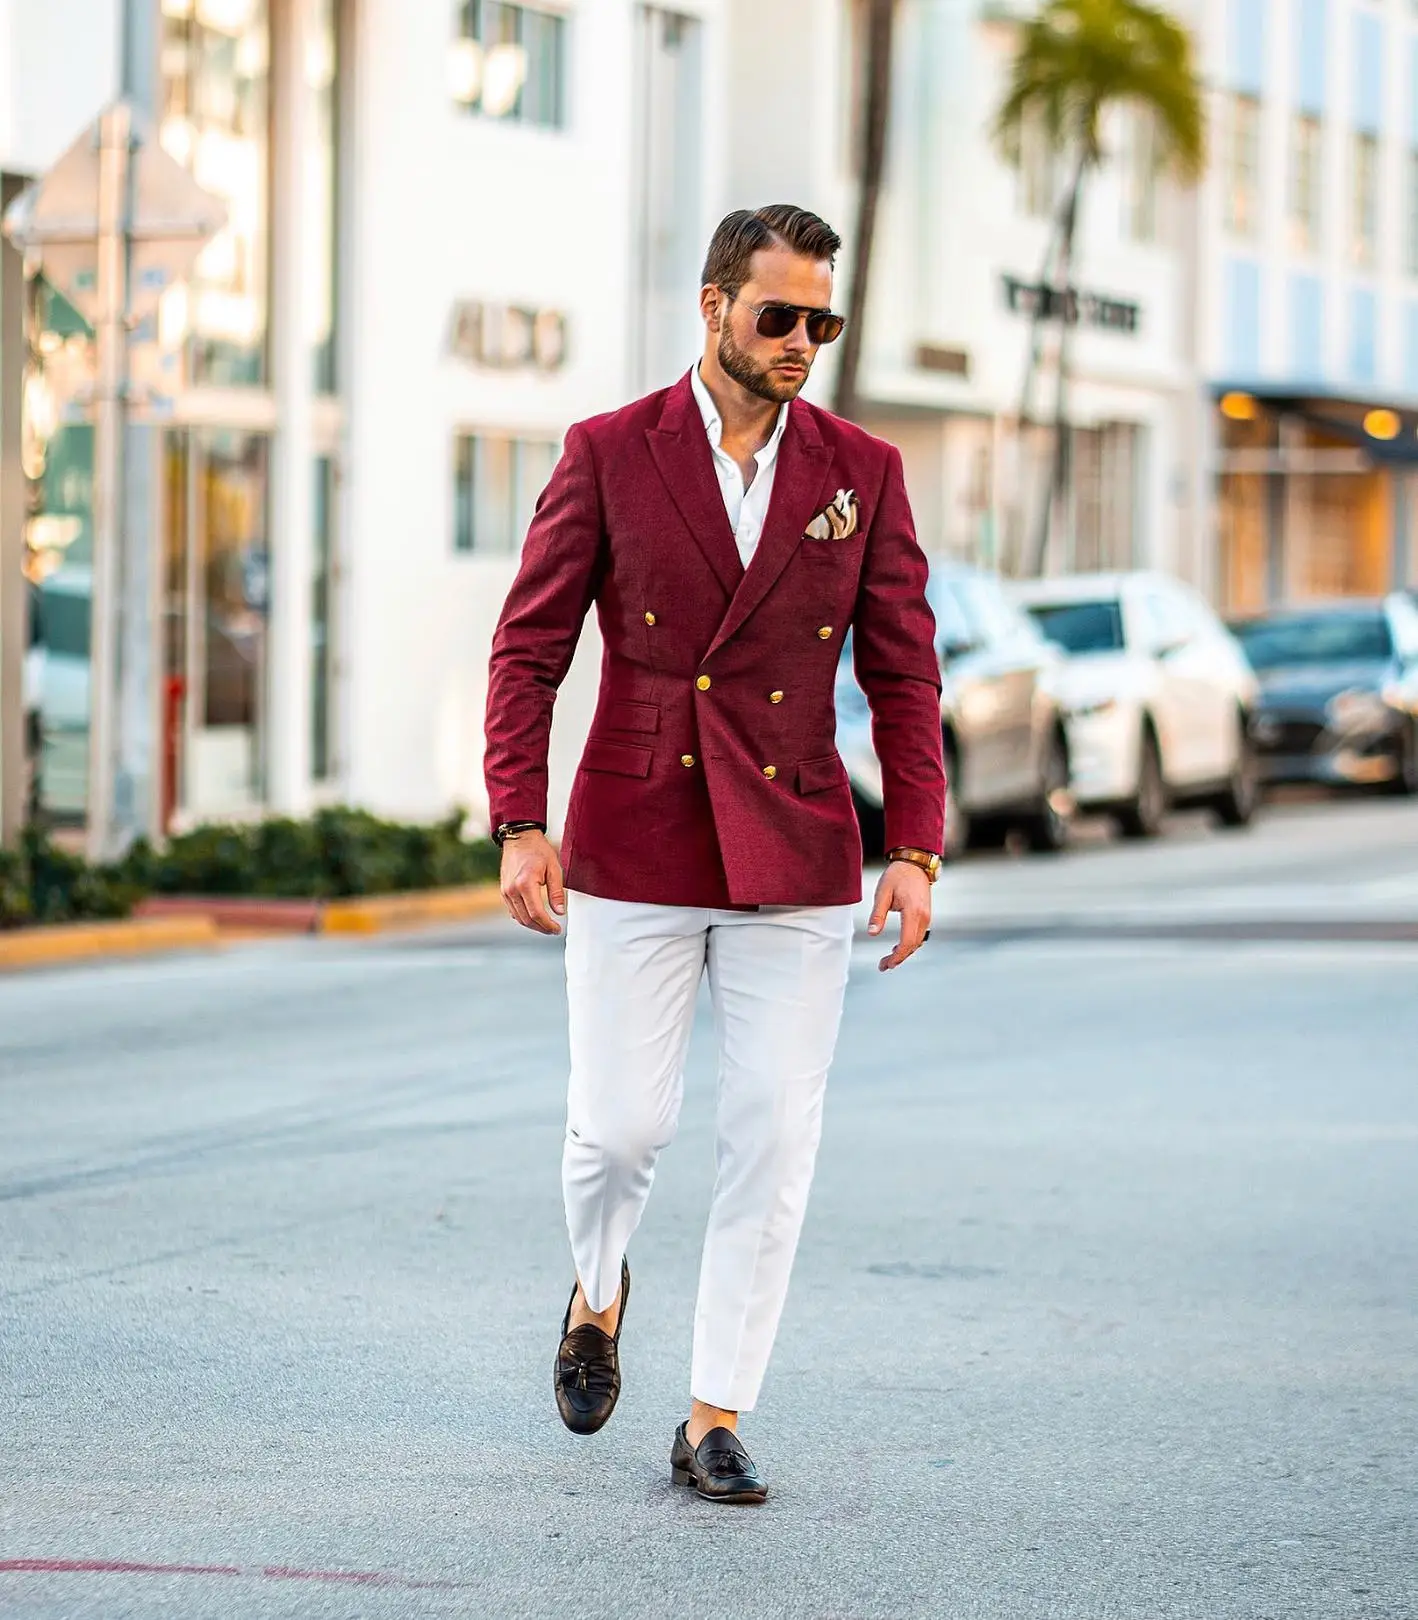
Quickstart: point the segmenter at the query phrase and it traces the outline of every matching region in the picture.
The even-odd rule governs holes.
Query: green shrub
[[[82,858],[58,848],[41,828],[30,827],[23,833],[19,850],[0,853],[0,927],[10,928],[30,924],[52,924],[83,920],[127,917],[144,891],[121,867],[89,867]]]
[[[18,927],[30,921],[32,916],[28,863],[23,851],[0,850],[0,929]]]
[[[461,835],[466,813],[458,811],[428,826],[386,822],[365,811],[331,807],[304,821],[279,817],[249,825],[204,825],[172,838],[161,851],[141,839],[114,866],[94,867],[56,847],[40,829],[28,829],[17,852],[0,851],[0,927],[126,916],[146,893],[332,899],[473,883],[497,877],[501,854],[490,839],[468,841]]]

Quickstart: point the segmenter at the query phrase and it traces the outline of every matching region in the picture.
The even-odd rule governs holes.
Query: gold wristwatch
[[[936,883],[942,862],[941,856],[937,853],[909,847],[897,847],[886,852],[887,862],[902,861],[917,866],[925,871],[931,883]]]

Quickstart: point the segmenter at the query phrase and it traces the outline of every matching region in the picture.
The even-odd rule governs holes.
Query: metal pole
[[[107,860],[112,853],[113,790],[115,763],[115,718],[119,678],[117,589],[120,573],[123,443],[125,410],[127,270],[126,237],[132,119],[127,105],[120,102],[104,113],[100,121],[98,236],[98,315],[95,327],[96,381],[94,415],[93,567],[88,812],[88,854],[91,861]]]
[[[139,835],[156,836],[160,831],[161,644],[161,429],[133,422],[127,400],[127,366],[125,354],[122,448],[123,472],[117,654],[118,688],[115,723],[111,853],[119,854]],[[123,93],[128,104],[155,121],[160,107],[159,39],[161,31],[160,0],[123,0]],[[134,218],[134,182],[130,178],[128,221]],[[124,237],[125,263],[132,243]]]

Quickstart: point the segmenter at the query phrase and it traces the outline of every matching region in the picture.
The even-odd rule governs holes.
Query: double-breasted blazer
[[[861,896],[862,852],[847,774],[835,746],[834,682],[844,635],[852,630],[856,676],[869,702],[882,771],[887,844],[941,849],[945,791],[933,618],[924,596],[927,566],[915,534],[896,448],[799,399],[790,405],[764,528],[746,571],[741,562],[688,376],[668,389],[569,429],[563,454],[538,504],[491,649],[484,766],[492,822],[546,820],[548,746],[553,704],[592,603],[596,606],[604,647],[598,703],[573,786],[560,849],[568,887],[607,898],[709,907],[854,903]],[[856,494],[857,530],[847,538],[810,538],[804,531],[841,490]]]

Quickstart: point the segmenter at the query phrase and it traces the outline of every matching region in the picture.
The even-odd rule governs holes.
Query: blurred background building
[[[489,639],[531,511],[570,423],[680,376],[698,352],[697,272],[712,224],[729,208],[788,198],[818,209],[850,240],[862,109],[862,5],[855,0],[534,0],[0,0],[0,163],[6,200],[47,170],[120,89],[149,111],[162,146],[228,205],[229,221],[132,351],[142,395],[128,442],[128,523],[152,562],[149,669],[137,686],[149,764],[135,819],[149,830],[338,801],[418,818],[460,802],[481,811],[481,722]],[[1144,122],[1119,118],[1081,223],[1069,416],[1073,466],[1069,509],[1044,558],[1050,569],[1155,565],[1189,578],[1229,608],[1294,594],[1373,590],[1414,572],[1410,483],[1418,383],[1418,35],[1412,18],[1362,0],[1209,0],[1194,18],[1213,91],[1212,168],[1198,193],[1157,179]],[[951,0],[898,0],[889,140],[859,388],[862,421],[901,446],[924,545],[957,558],[1015,568],[1035,519],[1031,446],[1013,438],[1059,165],[1044,143],[1007,166],[987,136],[1012,47],[1013,13]],[[49,821],[81,825],[88,797],[94,432],[81,401],[87,339],[82,320],[5,246],[0,274],[0,532],[22,542],[29,588],[27,690],[41,745],[34,801]],[[600,648],[592,625],[562,695],[553,754],[553,815],[559,819],[593,698]],[[809,397],[829,401],[837,356],[825,350]]]
[[[1247,609],[1290,598],[1377,593],[1414,579],[1415,406],[1418,402],[1418,36],[1413,9],[1354,0],[1206,0],[1200,18],[1211,97],[1212,165],[1200,194],[1198,331],[1209,464],[1214,468],[1217,518],[1215,593],[1226,608]]]

